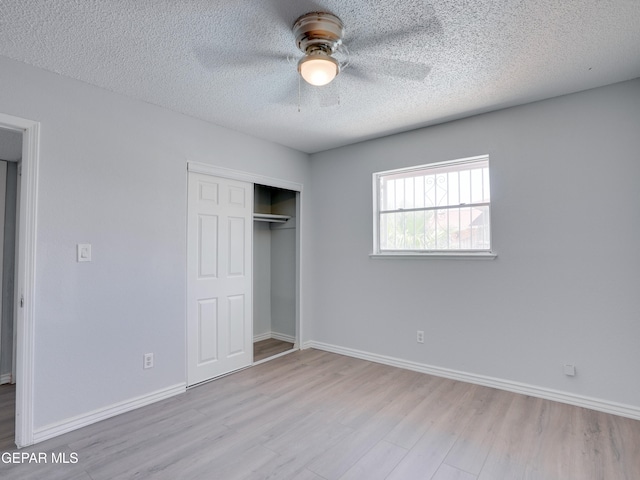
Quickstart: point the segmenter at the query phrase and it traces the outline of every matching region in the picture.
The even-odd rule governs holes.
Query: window
[[[491,253],[489,161],[488,155],[376,173],[373,175],[374,187],[374,255],[460,255],[467,254],[471,256]]]

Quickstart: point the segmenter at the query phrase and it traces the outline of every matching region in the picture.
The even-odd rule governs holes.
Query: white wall
[[[640,324],[640,187],[640,79],[609,86],[312,155],[312,240],[314,279],[311,285],[314,318],[307,336],[316,341],[460,371],[489,376],[640,407],[640,383],[638,379]],[[490,153],[493,239],[497,260],[372,260],[368,255],[372,248],[372,172]],[[563,363],[575,363],[578,373],[574,378],[563,376]],[[415,338],[417,329],[426,331],[425,345],[417,345]]]
[[[185,382],[186,198],[186,161],[202,162],[309,185],[308,155],[253,138],[0,57],[3,87],[0,93],[1,112],[41,122],[41,131],[36,274],[34,422],[35,430],[124,401]],[[75,263],[75,244],[92,243],[93,262]],[[142,354],[155,352],[155,368],[142,370]]]

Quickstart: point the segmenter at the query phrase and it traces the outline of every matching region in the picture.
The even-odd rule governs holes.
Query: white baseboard
[[[154,392],[121,402],[81,415],[34,430],[33,443],[37,443],[69,432],[117,415],[154,403],[159,401],[186,392],[186,383],[181,383]]]
[[[0,375],[0,384],[6,384],[11,383],[11,379],[12,377],[11,373],[6,373],[8,374],[4,374]]]
[[[265,333],[259,334],[254,336],[253,339],[253,343],[265,340],[270,339],[272,338],[272,334],[271,332],[267,332]]]
[[[275,339],[295,344],[296,340],[294,336],[292,336],[275,332],[265,332],[267,333],[260,334],[253,337],[254,343],[260,341],[271,339]]]
[[[423,364],[393,357],[386,356],[320,342],[308,341],[303,344],[302,349],[312,348],[379,363],[437,376],[465,382],[550,400],[634,419],[640,420],[640,407],[603,400],[545,388],[517,382]]]
[[[271,332],[272,338],[283,341],[296,344],[296,338],[293,336],[279,333],[275,332]]]

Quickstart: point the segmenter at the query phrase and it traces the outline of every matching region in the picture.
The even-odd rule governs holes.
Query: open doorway
[[[15,311],[16,251],[18,207],[18,173],[22,155],[23,136],[22,132],[0,128],[0,283],[1,287],[0,300],[0,426],[0,448],[6,449],[13,445],[15,436],[16,360],[16,320]]]
[[[13,330],[11,380],[15,382],[15,405],[14,409],[15,425],[15,445],[22,447],[30,445],[39,440],[34,434],[33,415],[33,377],[34,333],[36,237],[39,145],[39,136],[40,124],[34,121],[6,114],[0,112],[0,131],[4,132],[16,142],[15,150],[20,152],[16,166],[17,179],[16,184],[16,203],[15,254],[14,261]]]
[[[253,277],[254,306],[253,313],[254,364],[273,358],[297,349],[298,303],[297,281],[298,249],[298,192],[292,190],[258,184],[254,184]]]

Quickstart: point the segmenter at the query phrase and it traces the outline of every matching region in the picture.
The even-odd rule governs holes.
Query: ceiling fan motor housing
[[[294,23],[293,30],[296,40],[296,45],[301,51],[307,55],[318,54],[332,55],[340,45],[344,34],[344,27],[342,22],[338,16],[325,12],[310,12],[299,17]]]

